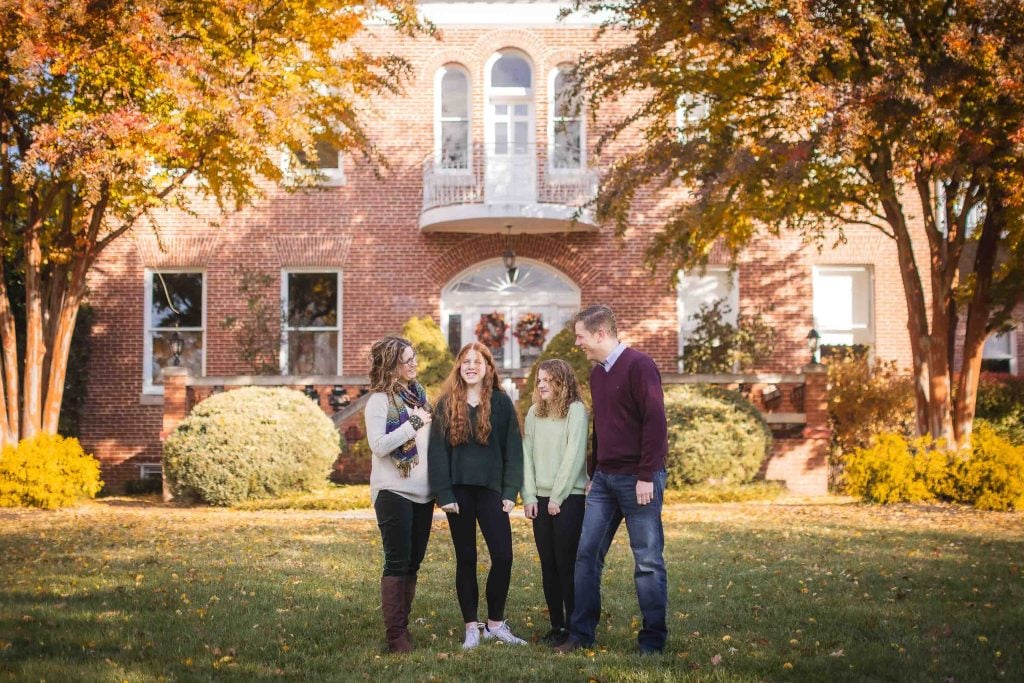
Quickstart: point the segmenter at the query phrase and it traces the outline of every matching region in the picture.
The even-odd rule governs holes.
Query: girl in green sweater
[[[568,639],[570,622],[574,606],[574,567],[583,521],[587,480],[585,454],[588,430],[588,415],[580,396],[579,386],[571,367],[563,360],[554,359],[542,362],[539,367],[532,405],[526,419],[524,442],[524,480],[522,490],[525,517],[533,520],[533,530],[542,570],[542,583],[552,628],[540,640],[556,647]]]

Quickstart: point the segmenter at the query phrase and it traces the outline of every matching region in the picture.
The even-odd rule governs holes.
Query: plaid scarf
[[[386,423],[386,433],[390,433],[401,427],[409,418],[408,408],[425,408],[429,410],[425,389],[418,382],[410,381],[408,388],[396,383],[392,391],[388,392],[389,399]],[[391,458],[402,477],[410,476],[411,469],[417,465],[419,461],[414,437],[390,453]]]

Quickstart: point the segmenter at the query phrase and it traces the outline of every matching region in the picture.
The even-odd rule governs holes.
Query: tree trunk
[[[999,236],[1003,230],[1005,217],[1001,205],[1001,198],[997,195],[988,201],[974,260],[975,285],[973,295],[968,305],[962,367],[959,379],[954,424],[956,443],[961,448],[969,448],[976,407],[977,393],[980,376],[984,344],[989,333],[988,324],[991,313],[990,293],[998,248]]]
[[[20,410],[19,378],[20,372],[18,361],[16,329],[5,278],[5,268],[0,257],[0,342],[2,349],[0,360],[3,370],[3,385],[2,389],[3,403],[3,415],[0,421],[3,443],[15,444],[19,440]]]
[[[59,310],[49,313],[55,321],[52,337],[48,344],[50,350],[47,377],[48,381],[42,415],[42,431],[57,433],[66,377],[70,347],[84,287],[85,274],[89,266],[84,256],[74,270],[73,279],[68,288],[67,294],[59,305]]]
[[[40,226],[36,224],[25,233],[25,277],[26,317],[24,373],[24,383],[22,395],[22,404],[23,408],[21,438],[30,438],[41,430],[41,410],[43,385],[42,374],[46,351],[43,335],[43,317],[41,295],[41,282],[42,258],[39,231]]]

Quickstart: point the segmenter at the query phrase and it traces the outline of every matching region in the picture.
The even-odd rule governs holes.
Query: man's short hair
[[[612,336],[617,337],[617,327],[614,313],[611,308],[605,305],[593,305],[585,308],[576,313],[573,319],[573,327],[577,323],[582,323],[587,331],[592,334],[596,333],[602,327],[606,329]]]

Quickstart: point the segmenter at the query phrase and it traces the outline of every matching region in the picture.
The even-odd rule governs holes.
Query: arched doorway
[[[517,263],[518,271],[513,282],[500,258],[475,264],[455,277],[441,291],[441,314],[442,328],[455,352],[464,344],[477,339],[477,328],[482,318],[496,313],[502,316],[507,326],[502,347],[493,350],[497,364],[504,369],[527,368],[541,349],[520,344],[513,333],[519,321],[529,314],[539,316],[545,330],[544,345],[559,332],[580,307],[580,290],[569,278],[554,268],[530,259],[519,259]]]

